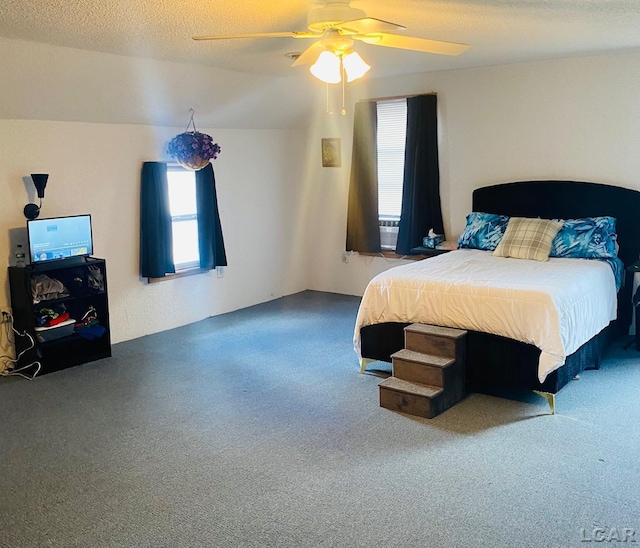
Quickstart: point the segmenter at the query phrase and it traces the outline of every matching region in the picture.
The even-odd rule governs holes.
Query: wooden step
[[[464,363],[453,359],[430,355],[404,349],[395,353],[391,356],[393,361],[393,376],[406,381],[418,383],[444,389],[443,408],[447,409],[464,398],[466,394],[465,385],[465,376]]]
[[[426,354],[453,358],[460,362],[464,361],[465,336],[467,332],[463,330],[445,327],[414,323],[404,328],[405,344],[405,348],[407,349]]]
[[[432,418],[441,413],[444,409],[443,390],[439,388],[411,382],[394,377],[390,377],[379,383],[380,401],[380,406],[390,410],[409,414],[426,418]]]
[[[445,370],[455,364],[455,359],[426,354],[406,349],[403,349],[391,355],[393,366],[393,376],[405,380],[442,388],[445,388],[444,382]]]

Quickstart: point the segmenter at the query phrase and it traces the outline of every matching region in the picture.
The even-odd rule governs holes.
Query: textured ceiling
[[[116,54],[202,64],[250,73],[280,76],[307,75],[305,67],[292,68],[284,53],[302,51],[312,41],[289,38],[269,38],[198,42],[191,40],[191,36],[200,35],[306,30],[306,15],[309,10],[321,6],[325,2],[302,0],[77,0],[2,0],[0,11],[0,36]],[[386,48],[359,43],[356,48],[373,67],[371,77],[407,73],[490,65],[604,53],[640,50],[640,0],[353,0],[350,6],[365,10],[369,16],[406,25],[406,35],[471,44],[471,48],[457,58]]]

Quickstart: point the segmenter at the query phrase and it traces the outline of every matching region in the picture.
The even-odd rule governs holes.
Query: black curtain
[[[210,162],[206,167],[196,172],[196,198],[198,218],[198,232],[200,259],[200,267],[204,269],[213,269],[217,266],[227,266],[227,262],[224,243],[217,202],[214,171]]]
[[[377,147],[376,141],[377,129],[377,108],[375,102],[360,102],[355,105],[353,145],[348,206],[346,245],[346,251],[352,251],[375,253],[380,252],[380,237],[378,215]]]
[[[407,99],[407,126],[402,204],[396,253],[409,254],[412,248],[422,245],[422,239],[432,227],[437,234],[444,234],[440,199],[437,130],[437,97],[433,95],[422,95]]]
[[[172,227],[170,215],[166,164],[161,162],[144,162],[142,170],[141,180],[140,247],[140,257],[141,273],[142,277],[155,278],[163,277],[168,273],[175,273],[172,248]]]

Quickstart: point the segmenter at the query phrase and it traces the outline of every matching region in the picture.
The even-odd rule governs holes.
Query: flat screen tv
[[[88,214],[72,216],[27,220],[27,229],[31,264],[40,264],[45,262],[86,257],[93,253],[93,247],[91,223],[91,216]]]

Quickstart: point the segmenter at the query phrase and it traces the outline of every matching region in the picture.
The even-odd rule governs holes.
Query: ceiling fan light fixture
[[[367,64],[357,52],[351,51],[342,57],[342,61],[347,77],[347,82],[351,82],[361,77],[369,71],[371,67]]]
[[[327,50],[323,50],[320,54],[316,62],[310,66],[310,72],[318,79],[329,84],[339,83],[341,80],[341,59],[333,53]]]
[[[332,29],[343,22],[365,18],[366,14],[363,10],[351,7],[348,0],[334,1],[327,2],[325,6],[312,10],[307,17],[307,24],[309,29],[313,32],[323,32],[328,29]]]

